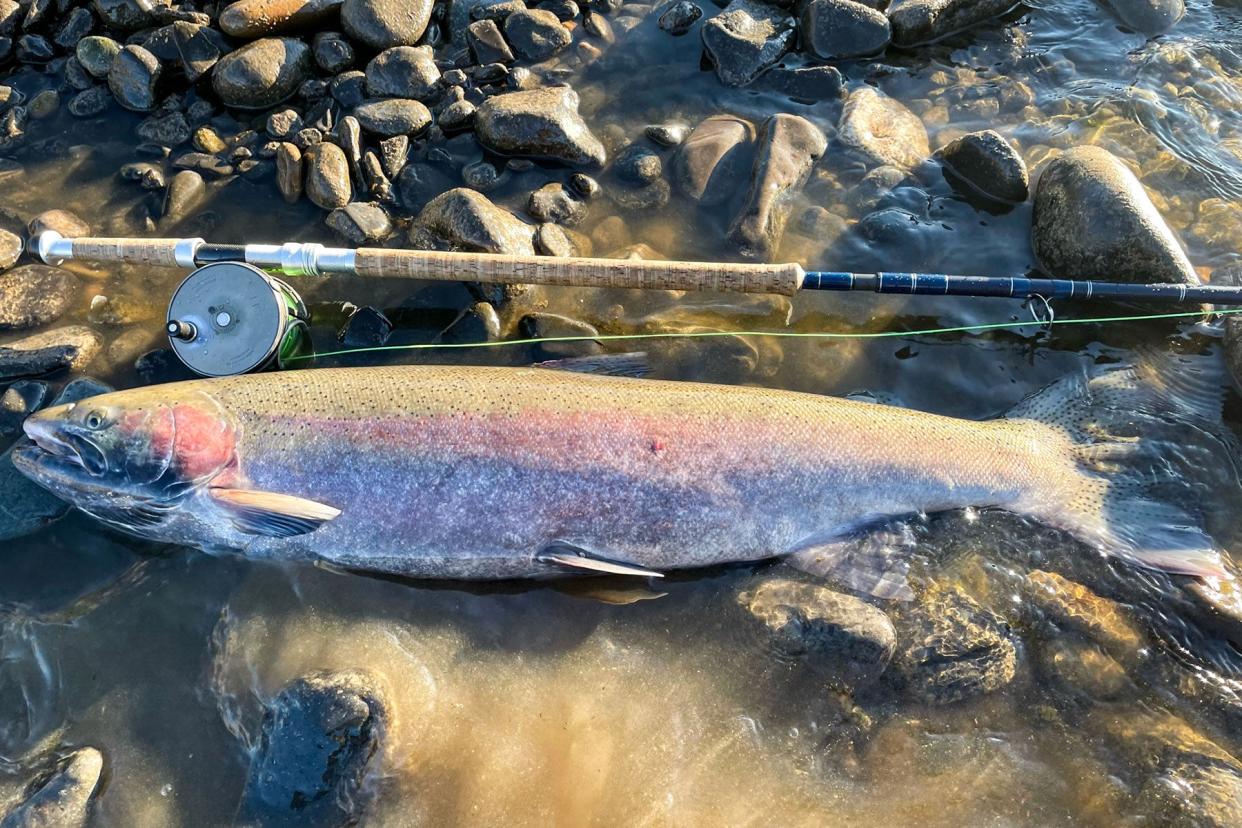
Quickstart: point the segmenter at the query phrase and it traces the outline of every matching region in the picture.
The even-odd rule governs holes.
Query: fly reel
[[[302,298],[286,283],[251,265],[231,260],[204,265],[191,272],[175,291],[169,305],[166,327],[173,352],[192,371],[203,376],[227,376],[283,366],[286,360],[295,355],[309,352],[308,313]]]

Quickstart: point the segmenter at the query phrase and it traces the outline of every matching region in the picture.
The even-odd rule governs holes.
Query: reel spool
[[[189,369],[203,376],[228,376],[281,366],[291,356],[309,351],[308,314],[305,304],[291,286],[251,265],[232,261],[208,264],[191,272],[176,290],[169,304],[167,330],[172,350]]]

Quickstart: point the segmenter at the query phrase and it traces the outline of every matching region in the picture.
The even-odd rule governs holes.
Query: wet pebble
[[[281,142],[275,156],[277,175],[277,186],[285,201],[291,204],[295,203],[301,198],[303,187],[303,165],[302,154],[299,148],[289,142]]]
[[[1099,147],[1085,146],[1066,151],[1044,165],[1036,185],[1032,223],[1032,247],[1041,269],[1056,278],[1137,282],[1182,282],[1194,284],[1200,282],[1191,262],[1133,172],[1111,153]]]
[[[135,111],[144,112],[154,109],[156,102],[156,87],[161,74],[161,67],[158,60],[148,51],[140,46],[130,44],[121,49],[111,64],[108,74],[108,85],[118,103],[124,107]]]
[[[536,252],[542,255],[557,257],[573,257],[590,255],[590,243],[588,239],[580,234],[571,232],[558,224],[549,222],[539,225],[534,238]]]
[[[401,202],[408,211],[417,212],[438,195],[452,188],[455,184],[454,180],[438,166],[420,162],[411,162],[404,167],[397,178],[397,188]]]
[[[303,127],[302,119],[298,112],[292,109],[283,109],[271,113],[268,117],[265,126],[267,133],[275,138],[283,139],[300,131]]]
[[[466,165],[461,170],[462,181],[465,185],[480,192],[487,192],[496,188],[502,182],[502,171],[489,161],[485,160],[480,160]]]
[[[880,11],[853,0],[812,0],[803,7],[800,22],[800,29],[804,46],[814,55],[825,60],[837,60],[879,54],[888,46],[891,36],[888,18]]]
[[[305,173],[304,188],[308,198],[322,209],[331,210],[342,207],[350,202],[351,192],[349,163],[344,152],[337,145],[325,142],[309,147],[303,154]]]
[[[892,29],[893,44],[905,47],[917,45],[941,39],[1008,11],[1014,4],[1010,0],[905,0],[889,7],[887,13]]]
[[[419,101],[407,99],[391,98],[369,102],[357,107],[353,112],[363,130],[381,137],[389,137],[397,135],[410,135],[420,133],[431,124],[432,116],[427,107]]]
[[[221,154],[229,147],[216,130],[206,126],[194,130],[192,137],[192,144],[199,151],[212,154]]]
[[[674,36],[680,36],[686,34],[690,29],[703,15],[702,9],[696,4],[688,0],[682,0],[674,3],[659,16],[658,25],[660,29]]]
[[[748,85],[764,71],[776,63],[793,45],[796,35],[796,20],[782,8],[753,0],[733,0],[722,13],[704,23],[700,30],[704,47],[714,66],[718,77],[725,86],[739,87]]]
[[[468,46],[478,64],[485,65],[496,63],[505,64],[515,61],[513,52],[496,22],[490,19],[472,22],[465,32]]]
[[[136,128],[136,133],[143,141],[164,147],[173,148],[185,143],[191,138],[193,133],[190,125],[183,113],[175,111],[161,115],[154,115],[142,121]]]
[[[433,4],[432,0],[345,0],[340,13],[341,22],[346,32],[354,39],[377,51],[401,45],[414,46],[426,31],[430,19]]]
[[[471,189],[455,188],[431,199],[418,215],[416,226],[425,228],[457,249],[480,252],[501,253],[513,255],[534,255],[533,239],[534,229],[505,209],[494,204],[485,196]]]
[[[355,53],[353,47],[339,32],[318,32],[314,37],[312,43],[313,56],[316,64],[324,71],[330,73],[339,73],[351,66],[355,59]]]
[[[659,155],[649,148],[638,144],[632,144],[621,152],[614,160],[611,171],[623,181],[633,184],[646,185],[661,177],[663,170],[663,165]]]
[[[873,683],[885,670],[896,648],[896,636],[892,622],[883,611],[857,598],[816,585],[787,579],[772,578],[740,594],[738,600],[763,638],[763,648],[774,653],[779,660],[814,672],[832,688],[849,692]]]
[[[251,39],[273,34],[281,34],[305,28],[326,20],[341,7],[342,0],[238,0],[224,7],[218,15],[218,25],[226,33],[238,38]]]
[[[327,225],[338,234],[355,245],[383,240],[392,233],[392,223],[387,213],[379,205],[363,202],[355,202],[332,211],[325,220]]]
[[[16,262],[24,250],[24,242],[21,236],[0,228],[0,271],[6,270]]]
[[[1000,201],[1014,203],[1025,201],[1028,195],[1029,178],[1026,166],[1021,156],[1002,136],[991,129],[968,134],[956,139],[938,151],[936,155],[960,180],[984,195]]]
[[[600,191],[600,185],[594,178],[584,173],[575,173],[570,176],[569,184],[573,191],[586,200],[590,200],[596,197]]]
[[[438,91],[441,74],[436,65],[431,47],[426,46],[418,47],[400,46],[383,51],[370,61],[365,70],[367,93],[374,97],[410,98],[424,101],[432,98]]]
[[[518,328],[522,338],[539,339],[553,339],[567,337],[584,337],[578,341],[560,342],[541,342],[532,346],[532,360],[536,362],[604,353],[602,346],[591,339],[599,334],[598,330],[588,323],[558,314],[539,312],[525,315],[519,322]]]
[[[487,148],[501,154],[549,158],[573,165],[601,167],[607,158],[604,146],[590,130],[578,112],[578,95],[569,87],[553,87],[507,93],[489,97],[476,111],[475,128],[479,141]]]
[[[694,201],[707,206],[718,205],[730,199],[743,182],[753,160],[755,129],[749,122],[733,116],[719,115],[710,117],[701,122],[679,148],[671,163],[671,177],[680,192]]]
[[[545,185],[532,193],[527,203],[527,212],[539,222],[551,222],[567,226],[575,226],[585,218],[588,208],[585,202],[559,182],[553,182]]]
[[[195,170],[181,170],[175,174],[169,182],[162,208],[162,217],[164,222],[171,225],[181,221],[193,214],[206,198],[207,190],[203,177]]]
[[[0,437],[5,448],[15,439],[22,434],[22,424],[27,417],[41,407],[46,399],[48,391],[47,383],[39,380],[18,380],[10,385],[0,397]]]
[[[31,220],[28,226],[29,234],[33,236],[46,230],[53,230],[68,238],[91,235],[91,226],[74,213],[63,209],[52,209],[40,213]]]
[[[386,692],[374,676],[360,671],[312,674],[292,681],[268,702],[237,816],[237,824],[351,825],[360,818],[372,791],[364,782],[374,768],[387,738],[391,714]]]
[[[220,59],[212,72],[212,86],[217,95],[225,105],[241,109],[264,109],[280,103],[294,94],[302,82],[309,76],[311,63],[310,50],[301,40],[290,38],[265,38],[249,43]]]
[[[77,296],[80,286],[77,278],[65,270],[40,264],[26,264],[8,271],[0,276],[0,330],[24,330],[47,324],[56,320],[68,310]]]
[[[82,38],[75,47],[75,54],[79,62],[88,73],[98,79],[103,79],[107,77],[112,64],[121,49],[120,45],[110,37],[94,35]]]
[[[506,16],[503,28],[505,39],[519,57],[534,61],[545,60],[566,48],[572,41],[572,35],[552,12],[537,9],[523,9]]]
[[[475,105],[467,100],[459,100],[441,110],[436,123],[447,133],[468,129],[473,123],[477,110]]]

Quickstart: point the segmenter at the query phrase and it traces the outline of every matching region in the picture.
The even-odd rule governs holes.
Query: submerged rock
[[[362,202],[355,202],[332,211],[325,221],[329,227],[354,245],[383,240],[392,233],[392,224],[386,212],[378,205]]]
[[[894,668],[901,676],[908,691],[918,699],[931,704],[948,704],[993,692],[1008,684],[1016,674],[1016,650],[1007,623],[979,605],[957,586],[937,584],[924,594],[898,623],[900,645],[894,661]]]
[[[963,135],[936,152],[936,157],[943,161],[956,177],[987,197],[1010,203],[1024,202],[1028,196],[1029,176],[1023,159],[1005,139],[992,129]]]
[[[864,87],[851,93],[843,109],[837,137],[840,143],[858,153],[871,164],[880,165],[888,164],[905,169],[910,169],[926,160],[931,153],[925,126],[919,117],[897,101],[881,94],[871,87]]]
[[[820,129],[802,117],[782,113],[773,116],[766,121],[760,133],[749,190],[742,210],[735,218],[729,232],[729,238],[745,258],[769,261],[774,255],[791,209],[791,198],[799,192],[807,181],[812,167],[827,149],[827,139]]]
[[[23,330],[43,325],[56,320],[67,311],[78,293],[79,281],[73,274],[63,269],[40,264],[28,264],[13,269],[0,276],[0,330]]]
[[[212,86],[222,102],[229,106],[242,109],[263,109],[276,105],[293,95],[310,74],[311,56],[309,47],[300,40],[291,38],[264,38],[248,44],[220,59],[212,71]]]
[[[775,64],[792,46],[796,35],[796,21],[790,14],[780,7],[752,0],[733,0],[722,13],[704,23],[701,29],[704,48],[715,66],[718,77],[724,85],[734,87],[746,86],[757,78],[762,72]]]
[[[740,184],[753,159],[755,130],[751,122],[729,115],[718,115],[707,118],[699,124],[678,149],[671,162],[671,177],[678,190],[685,196],[707,207],[725,202],[740,188]]]
[[[658,25],[660,29],[674,36],[680,36],[686,34],[693,25],[701,18],[703,13],[701,8],[689,0],[680,0],[667,8],[660,16],[658,20]]]
[[[24,242],[21,236],[0,228],[0,271],[6,270],[18,261],[24,249]]]
[[[1064,629],[1080,633],[1103,647],[1116,658],[1128,661],[1137,658],[1146,641],[1143,634],[1125,608],[1116,602],[1098,595],[1087,588],[1053,572],[1034,570],[1027,575],[1024,592],[1026,598],[1047,617]]]
[[[391,714],[386,694],[375,678],[362,671],[315,674],[292,681],[267,703],[256,752],[250,767],[236,820],[237,824],[331,826],[352,824],[360,818],[370,796],[365,778],[374,772],[389,729]]]
[[[1182,282],[1196,284],[1200,281],[1182,247],[1131,170],[1109,152],[1097,147],[1085,146],[1066,151],[1045,165],[1036,184],[1031,244],[1042,271],[1056,278],[1137,282]]]
[[[107,77],[114,60],[121,50],[120,44],[111,38],[97,35],[83,37],[75,47],[75,55],[82,66],[91,75],[96,78],[102,79]]]
[[[552,87],[501,94],[490,97],[479,106],[475,116],[475,129],[479,140],[486,148],[501,154],[539,157],[563,161],[569,164],[594,167],[602,166],[607,158],[605,148],[578,114],[578,95],[569,87]]]
[[[891,24],[893,44],[900,46],[913,46],[937,40],[997,16],[1017,5],[1013,0],[896,0],[886,11]]]
[[[827,60],[834,60],[879,54],[887,47],[891,36],[889,20],[880,11],[853,0],[812,0],[803,7],[801,18],[801,35],[805,48],[818,57]]]
[[[459,250],[517,255],[534,255],[533,239],[535,228],[525,223],[508,211],[494,204],[482,194],[466,188],[454,188],[432,199],[419,214],[416,224],[427,229]]]
[[[22,801],[0,819],[0,828],[81,828],[87,824],[92,800],[99,786],[104,764],[102,753],[91,747],[83,747],[61,760],[49,773],[42,774],[29,788]]]
[[[1150,36],[1154,36],[1168,31],[1182,18],[1185,12],[1184,0],[1100,0],[1122,23],[1140,33]]]
[[[852,691],[875,681],[888,665],[896,646],[893,624],[884,612],[860,599],[813,584],[785,579],[771,579],[739,595],[738,601],[759,626],[765,638],[765,647],[774,650],[779,658],[815,672],[837,690]]]
[[[566,226],[575,226],[585,218],[587,211],[587,204],[574,193],[559,182],[550,182],[532,193],[528,201],[527,212],[539,222],[552,222]]]
[[[42,375],[66,368],[80,370],[90,363],[98,353],[102,344],[101,337],[90,328],[78,325],[64,327],[38,333],[0,346],[0,382],[17,378]]]

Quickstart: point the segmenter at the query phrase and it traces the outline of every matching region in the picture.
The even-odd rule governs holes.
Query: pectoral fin
[[[284,538],[311,532],[340,515],[340,510],[324,504],[295,496],[263,491],[227,488],[210,488],[210,496],[229,513],[233,523],[238,530],[250,534]]]
[[[582,574],[592,573],[621,575],[641,577],[663,577],[663,573],[622,562],[605,558],[570,544],[558,543],[548,546],[534,557],[541,563],[553,563],[573,570],[577,570]]]
[[[786,556],[783,560],[795,568],[812,575],[834,581],[856,591],[889,600],[912,600],[914,595],[907,578],[910,551],[914,540],[898,526],[881,528],[868,527],[837,537],[818,540]]]

